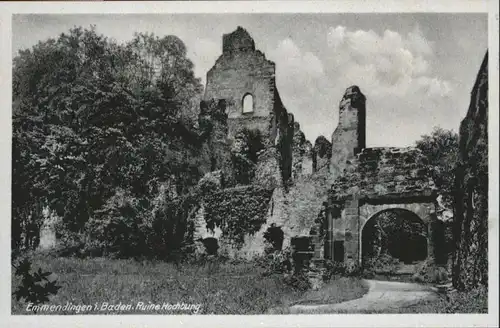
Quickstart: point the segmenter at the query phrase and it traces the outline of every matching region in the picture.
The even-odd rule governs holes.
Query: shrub
[[[15,275],[21,277],[21,283],[17,288],[13,294],[18,302],[23,299],[27,302],[35,305],[48,302],[50,295],[55,295],[61,287],[57,285],[55,280],[49,281],[48,277],[53,273],[49,272],[43,272],[41,268],[31,274],[31,262],[26,258],[19,262],[17,266],[15,266]]]
[[[310,282],[308,278],[305,274],[301,273],[298,274],[286,275],[283,278],[283,282],[287,285],[297,290],[301,291],[305,291],[311,288],[311,286]]]
[[[349,263],[348,261],[345,267],[345,276],[350,277],[356,277],[360,276],[363,272],[363,268],[357,262],[351,261]]]
[[[197,199],[191,193],[173,199],[166,195],[161,195],[154,202],[146,198],[137,198],[127,190],[118,190],[105,204],[87,223],[85,227],[85,248],[79,253],[84,256],[98,254],[118,258],[152,258],[177,262],[189,252],[193,250],[190,244],[192,237],[188,235],[192,230],[188,219],[195,211],[197,207]]]
[[[67,228],[65,224],[61,221],[58,221],[55,226],[57,243],[53,250],[55,255],[64,257],[69,256],[79,256],[79,255],[85,247],[84,236],[82,233],[74,232]]]
[[[290,250],[287,247],[286,249],[265,255],[265,256],[257,258],[256,261],[257,265],[264,269],[263,275],[268,276],[266,275],[277,274],[289,273],[292,271],[291,254]]]
[[[445,309],[447,313],[488,313],[488,290],[486,286],[480,286],[466,292],[459,292],[451,293],[449,296],[447,305]]]
[[[450,276],[446,266],[441,265],[437,265],[431,260],[427,260],[422,263],[417,272],[413,275],[412,279],[418,282],[437,283],[437,284],[442,283],[449,282]]]
[[[276,251],[280,251],[282,248],[284,236],[284,232],[281,228],[276,226],[273,222],[270,227],[264,232],[263,236],[266,241],[268,245],[265,250],[268,254],[269,253]]]
[[[398,269],[400,263],[399,260],[386,253],[380,254],[382,255],[366,258],[364,261],[364,267],[367,272],[374,273],[380,273],[391,274],[395,273]]]
[[[213,231],[217,227],[221,228],[225,237],[231,240],[238,245],[243,245],[246,234],[253,234],[257,233],[265,222],[273,190],[269,190],[254,186],[238,187],[227,189],[207,195],[203,198],[205,209],[205,219],[207,223],[207,228]]]
[[[362,267],[357,263],[353,261],[345,262],[339,262],[327,260],[325,263],[325,269],[323,273],[323,280],[326,281],[331,279],[336,276],[351,277],[357,277],[362,275],[364,271]]]
[[[330,280],[333,277],[338,275],[342,277],[345,273],[345,264],[344,262],[340,262],[328,260],[326,260],[324,266],[325,264],[325,268],[323,276],[323,280],[326,281]]]

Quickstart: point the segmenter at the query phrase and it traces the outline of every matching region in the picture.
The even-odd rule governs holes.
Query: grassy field
[[[367,291],[360,280],[343,278],[332,280],[323,290],[302,292],[284,283],[282,275],[261,276],[262,270],[251,263],[229,264],[220,263],[214,267],[184,264],[178,267],[172,264],[163,262],[139,262],[131,260],[118,260],[102,258],[89,259],[57,258],[47,255],[38,254],[31,257],[33,268],[53,272],[51,279],[57,279],[58,283],[62,287],[58,293],[50,298],[48,305],[74,305],[72,310],[59,309],[38,311],[38,314],[76,314],[77,306],[80,306],[79,314],[212,314],[263,314],[270,308],[287,306],[294,303],[337,302],[358,298]],[[12,314],[34,314],[26,310],[27,304],[22,301],[18,302],[12,297]],[[20,282],[18,276],[12,275],[12,287],[14,291]],[[183,309],[176,309],[172,306],[178,303]],[[110,309],[105,304],[122,307]]]
[[[444,296],[439,299],[434,301],[422,302],[418,304],[399,309],[396,313],[488,313],[488,293],[486,287],[481,287],[468,292],[453,292],[449,294],[447,298]]]
[[[373,310],[367,311],[340,311],[337,313],[348,314],[356,313],[371,314],[475,314],[488,313],[488,293],[486,287],[482,287],[466,292],[455,292],[449,293],[447,297],[443,294],[438,299],[434,300],[422,301],[416,304],[398,308],[387,309],[383,311],[377,311]]]

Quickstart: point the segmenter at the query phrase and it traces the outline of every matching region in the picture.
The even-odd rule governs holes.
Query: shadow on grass
[[[31,257],[33,267],[40,268],[45,271],[53,272],[51,279],[56,279],[62,287],[58,293],[50,298],[48,305],[64,305],[68,303],[87,306],[92,305],[91,309],[77,314],[192,314],[192,312],[158,310],[154,309],[142,310],[137,306],[139,302],[146,304],[157,304],[170,303],[201,304],[198,314],[264,314],[269,307],[289,305],[302,297],[303,293],[285,284],[281,275],[262,276],[260,270],[251,263],[230,264],[222,263],[210,268],[192,264],[183,264],[179,266],[169,263],[153,261],[138,262],[131,260],[119,260],[104,258],[85,259],[52,257],[48,255],[36,254]],[[31,311],[27,311],[27,304],[12,297],[12,314],[35,314]],[[104,302],[113,305],[121,304],[130,307],[124,310],[99,310]],[[76,314],[75,311],[40,311],[36,314]],[[12,274],[12,290],[16,288],[20,282],[16,276]]]

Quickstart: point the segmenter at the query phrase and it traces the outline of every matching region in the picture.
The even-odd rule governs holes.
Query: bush
[[[378,256],[367,258],[364,261],[364,267],[366,272],[373,273],[378,273],[391,274],[395,273],[398,269],[400,264],[399,260],[386,253],[384,253]]]
[[[364,271],[362,267],[358,263],[354,262],[339,262],[327,260],[325,263],[325,269],[323,275],[323,280],[326,281],[331,279],[336,276],[351,277],[357,277],[362,275]]]
[[[268,276],[266,275],[277,274],[289,273],[292,271],[291,254],[290,250],[287,247],[286,249],[265,255],[265,256],[255,259],[257,265],[264,269],[263,275]]]
[[[437,283],[435,284],[445,283],[450,280],[450,276],[449,272],[445,266],[441,265],[437,265],[431,260],[425,260],[421,265],[417,272],[413,275],[412,279],[418,282]]]
[[[49,272],[43,272],[41,268],[31,274],[31,262],[26,258],[21,260],[15,268],[15,275],[21,277],[21,283],[17,288],[13,294],[18,302],[23,299],[27,302],[35,305],[44,303],[49,301],[49,296],[57,294],[58,290],[62,287],[57,285],[55,280],[51,281],[47,278],[53,273]]]
[[[363,268],[356,262],[352,261],[347,263],[345,267],[345,276],[350,277],[356,277],[361,276],[361,275],[363,272]]]
[[[83,250],[85,246],[84,235],[81,233],[74,232],[67,228],[63,222],[58,221],[55,226],[57,243],[53,250],[54,254],[64,257],[71,256],[79,256]]]
[[[335,276],[343,276],[345,273],[345,264],[344,262],[340,262],[328,260],[326,260],[324,265],[325,269],[323,275],[323,281],[327,281],[331,279]]]
[[[301,291],[305,291],[311,288],[311,286],[310,282],[308,278],[305,274],[301,273],[299,274],[285,275],[283,278],[283,282],[294,289]]]
[[[173,199],[161,194],[155,202],[151,201],[146,198],[137,198],[127,191],[123,190],[118,190],[85,226],[85,248],[79,253],[84,256],[98,254],[118,258],[134,258],[138,259],[151,258],[177,262],[189,252],[193,250],[189,244],[192,239],[189,235],[192,230],[188,219],[195,211],[197,204],[196,197],[189,194]]]
[[[445,309],[447,313],[488,313],[488,290],[486,286],[480,286],[467,292],[460,292],[450,293],[447,305]]]

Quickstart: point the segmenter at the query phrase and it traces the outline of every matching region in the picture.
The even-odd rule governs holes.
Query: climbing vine
[[[245,234],[253,234],[259,231],[261,227],[266,221],[266,217],[270,202],[272,190],[261,188],[254,186],[244,186],[227,189],[204,196],[205,210],[205,219],[207,223],[207,228],[213,230],[216,226],[220,227],[226,237],[237,244],[243,244]]]

